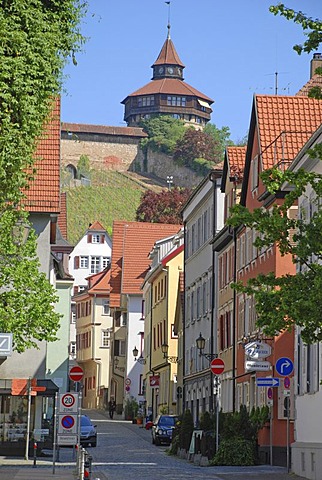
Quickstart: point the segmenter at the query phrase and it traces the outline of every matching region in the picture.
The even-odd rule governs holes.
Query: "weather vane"
[[[169,1],[164,2],[168,5],[168,26],[167,24],[168,32],[168,38],[170,38],[170,10],[171,2]]]

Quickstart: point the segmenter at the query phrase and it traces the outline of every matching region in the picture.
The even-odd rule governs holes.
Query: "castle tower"
[[[153,72],[153,76],[150,82],[126,97],[121,103],[125,105],[124,119],[128,126],[137,126],[141,120],[157,115],[169,115],[182,120],[187,124],[191,124],[197,128],[203,128],[209,120],[212,111],[211,106],[213,100],[185,82],[183,78],[183,70],[185,67],[181,61],[177,53],[174,45],[170,37],[170,25],[168,25],[168,35],[156,60],[152,66]]]

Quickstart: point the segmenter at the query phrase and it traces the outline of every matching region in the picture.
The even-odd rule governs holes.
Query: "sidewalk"
[[[53,474],[53,466],[51,461],[41,459],[37,460],[37,464],[35,468],[33,465],[33,460],[25,460],[21,458],[5,457],[0,457],[0,476],[1,480],[32,480],[36,479],[43,480],[49,478],[55,478],[61,480],[76,480],[75,469],[75,463],[56,463],[55,468],[55,474]]]

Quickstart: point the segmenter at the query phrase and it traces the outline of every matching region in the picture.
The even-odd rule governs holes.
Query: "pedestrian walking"
[[[109,407],[109,415],[111,419],[113,419],[115,408],[116,410],[116,405],[114,400],[115,399],[111,398],[108,405]]]

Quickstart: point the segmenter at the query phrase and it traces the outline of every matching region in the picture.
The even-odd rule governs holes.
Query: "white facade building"
[[[212,380],[210,372],[208,359],[200,355],[195,341],[201,333],[205,341],[205,353],[217,353],[217,343],[216,334],[217,330],[215,314],[216,308],[213,297],[213,291],[216,291],[216,285],[212,282],[216,281],[217,261],[217,254],[213,253],[211,241],[215,234],[223,228],[224,208],[224,196],[220,190],[222,170],[213,170],[200,184],[196,189],[183,210],[183,217],[185,228],[185,263],[184,267],[185,281],[185,309],[183,334],[184,352],[184,370],[183,375],[185,408],[191,410],[195,423],[198,424],[201,413],[213,410],[213,401]]]

